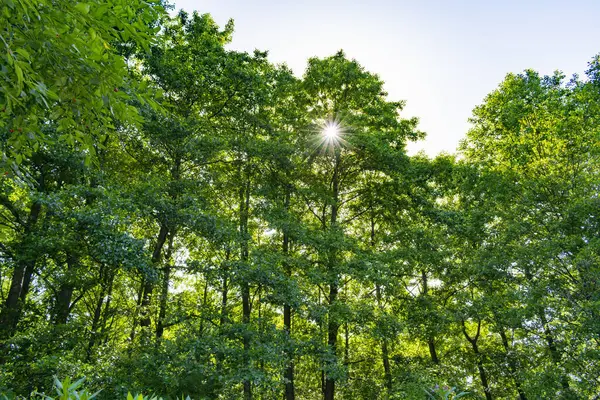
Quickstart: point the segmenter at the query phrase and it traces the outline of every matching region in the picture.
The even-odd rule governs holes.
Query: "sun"
[[[333,121],[328,121],[325,125],[322,132],[324,136],[327,141],[334,141],[338,139],[340,135],[340,127],[338,123]]]
[[[348,133],[348,129],[340,119],[332,117],[315,121],[313,133],[311,136],[311,141],[314,145],[314,150],[317,151],[333,153],[348,145],[347,141],[345,140]]]

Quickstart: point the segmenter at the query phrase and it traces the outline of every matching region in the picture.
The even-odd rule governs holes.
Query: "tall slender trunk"
[[[80,255],[66,249],[66,260],[67,268],[66,273],[62,280],[56,297],[54,313],[54,321],[55,325],[59,325],[66,324],[73,306],[74,306],[73,297],[77,282],[76,278],[79,274],[80,264]],[[95,202],[96,196],[89,192],[85,196],[85,202],[86,206],[90,206]],[[90,189],[97,187],[97,183],[93,177],[89,184]],[[84,293],[83,292],[75,301],[79,300]],[[102,270],[99,277],[102,278]],[[27,286],[29,286],[29,280],[27,280]]]
[[[154,270],[158,272],[160,269],[163,248],[169,234],[173,237],[175,234],[175,226],[169,225],[164,220],[160,222],[160,228],[154,250],[151,259]],[[149,309],[152,300],[152,296],[155,284],[154,279],[150,279],[146,276],[141,308],[142,316],[140,323],[140,327],[149,327],[151,323],[151,319]],[[179,188],[175,184],[181,179],[181,167],[182,161],[180,157],[176,155],[170,170],[170,180],[167,192],[171,200],[176,200],[179,196]]]
[[[114,271],[110,276],[106,297],[106,301],[105,304],[102,318],[100,336],[104,344],[108,343],[109,338],[107,334],[107,324],[111,309],[111,305],[113,289],[115,277]],[[114,315],[112,320],[114,322]]]
[[[65,324],[67,322],[70,312],[72,298],[75,287],[74,280],[73,282],[74,277],[77,273],[77,265],[79,262],[79,258],[71,253],[67,253],[66,260],[67,267],[66,274],[63,281],[60,286],[56,299],[54,310],[54,315],[53,319],[55,325]]]
[[[288,338],[288,342],[286,352],[286,356],[287,362],[284,374],[285,382],[284,400],[295,400],[294,369],[294,353],[293,346],[291,342],[292,324],[292,310],[290,305],[286,304],[284,306],[284,329]]]
[[[562,357],[560,352],[556,345],[556,341],[549,325],[546,315],[546,311],[544,307],[539,307],[536,311],[542,325],[546,342],[550,353],[550,357],[555,367],[560,369],[561,365],[561,359]],[[568,391],[570,390],[569,379],[567,375],[561,373],[560,379],[561,385],[564,390]],[[524,270],[526,279],[531,283],[534,284],[534,280],[533,275],[528,266]]]
[[[482,355],[479,350],[478,344],[478,340],[480,335],[481,329],[481,320],[478,320],[477,330],[476,334],[473,338],[467,333],[466,326],[464,321],[465,320],[461,321],[462,325],[462,331],[465,337],[471,345],[474,353],[476,357],[476,362],[481,382],[484,389],[486,400],[493,400],[490,387],[488,381],[486,372],[483,365],[483,360]]]
[[[325,389],[326,383],[325,385],[326,380],[325,369],[321,367],[320,374],[320,380],[321,392],[324,397],[325,393]],[[324,337],[325,337],[325,326],[324,322],[322,318],[319,318],[318,322],[319,328],[319,337],[320,339]],[[318,293],[318,299],[317,303],[319,307],[322,307],[323,305],[321,290],[319,290]]]
[[[427,339],[430,356],[433,363],[437,365],[439,364],[439,360],[436,349],[435,344],[435,338],[433,335],[429,335]],[[422,288],[423,286],[422,295],[424,296],[428,296],[428,279],[426,271],[422,269],[421,273],[422,281]]]
[[[221,295],[221,304],[219,320],[219,330],[222,331],[224,327],[228,320],[228,290],[229,292],[228,279],[229,268],[228,264],[230,257],[231,252],[227,248],[225,257],[225,261],[223,264],[223,273]],[[215,355],[216,361],[216,369],[219,374],[222,370],[223,354],[219,351]]]
[[[138,323],[138,315],[141,311],[141,306],[143,301],[143,297],[145,286],[145,278],[142,278],[139,289],[137,294],[136,307],[134,313],[133,318],[130,335],[130,344],[133,344],[136,334],[136,327]]]
[[[388,339],[384,336],[381,341],[382,362],[384,370],[384,381],[386,389],[389,395],[392,389],[393,382],[392,381],[391,367],[389,358]],[[381,288],[379,284],[376,284],[376,295],[378,306],[383,311],[383,303],[382,299]]]
[[[152,294],[154,286],[154,280],[149,277],[144,277],[144,287],[141,305],[141,312],[142,316],[140,322],[140,327],[146,327],[150,326],[151,322],[149,307],[150,306]],[[154,268],[157,268],[161,260],[162,250],[166,241],[169,230],[165,223],[161,223],[160,229],[158,234],[156,243],[153,252],[151,260]]]
[[[86,360],[89,362],[91,358],[92,350],[96,342],[101,318],[101,314],[104,303],[105,293],[107,289],[107,284],[105,281],[106,270],[107,268],[105,264],[101,264],[99,269],[100,291],[97,298],[92,319],[92,324],[90,332],[90,336],[86,352]]]
[[[207,304],[208,300],[208,295],[209,281],[207,277],[205,275],[205,282],[203,291],[202,310],[203,313],[206,309]],[[201,338],[204,334],[204,318],[202,318],[200,322],[199,331],[198,329],[199,335]]]
[[[337,361],[337,338],[340,325],[336,318],[330,315],[328,322],[328,343],[329,350],[333,357],[333,361],[330,361],[331,367],[333,367]],[[326,373],[324,400],[334,400],[335,392],[335,379]],[[338,284],[331,284],[329,292],[329,302],[330,310],[337,300],[338,292]]]
[[[19,301],[21,293],[26,266],[24,262],[19,262],[15,265],[8,294],[4,307],[0,315],[0,330],[2,334],[1,339],[7,338],[13,335],[20,318],[20,306]]]
[[[240,253],[240,259],[243,265],[247,265],[249,258],[249,231],[248,227],[250,194],[250,178],[246,174],[244,183],[240,185],[239,196],[239,230],[241,238]],[[250,323],[251,315],[250,292],[250,283],[244,280],[241,284],[242,308],[242,323],[244,324],[243,341],[243,354],[244,366],[248,374],[251,367],[250,353],[251,341]],[[243,381],[243,386],[244,400],[252,400],[252,387],[251,382],[246,376]]]
[[[259,337],[264,337],[265,330],[264,327],[264,323],[262,319],[263,314],[262,313],[262,285],[258,285],[257,292],[255,292],[255,296],[257,296],[257,309],[258,327],[258,331]],[[265,364],[264,359],[260,358],[258,362],[258,367],[262,374],[266,373],[265,368]]]
[[[435,338],[431,335],[428,339],[428,346],[431,359],[434,364],[439,365],[440,362],[437,353],[435,345]]]
[[[391,368],[389,357],[388,340],[387,336],[384,335],[381,341],[382,362],[384,370],[384,382],[388,396],[391,392],[393,383],[392,379]],[[376,243],[375,218],[372,204],[370,204],[371,209],[370,224],[370,245],[373,252],[375,252]],[[383,298],[380,285],[376,282],[375,289],[377,304],[380,312],[384,313],[384,307]]]
[[[141,300],[140,309],[141,318],[140,319],[140,327],[149,327],[151,323],[151,320],[149,307],[151,302],[151,298],[153,290],[153,284],[152,279],[148,277],[144,277],[144,282]]]
[[[155,335],[157,339],[161,339],[163,335],[165,327],[166,310],[167,306],[170,278],[172,267],[166,264],[163,268],[163,277],[161,291],[159,309],[159,313],[157,322]]]
[[[330,284],[329,289],[329,305],[328,326],[327,330],[328,334],[328,347],[333,359],[328,362],[331,370],[337,363],[337,338],[340,324],[337,317],[331,311],[336,303],[339,290],[339,277],[335,269],[337,262],[337,251],[333,248],[329,253],[328,263]],[[331,208],[331,216],[329,229],[333,230],[337,229],[337,223],[339,200],[339,193],[341,158],[340,149],[336,147],[334,171],[332,181],[333,197]],[[330,375],[326,374],[324,396],[324,400],[334,400],[335,394],[335,379]]]
[[[250,352],[250,334],[249,330],[251,309],[250,308],[250,290],[248,282],[244,282],[241,287],[242,295],[242,305],[243,311],[242,322],[245,326],[243,334],[243,360],[246,370],[246,374],[248,374],[251,367]],[[252,387],[250,379],[244,376],[243,385],[244,400],[252,400]]]
[[[35,260],[30,260],[27,264],[23,278],[23,283],[19,297],[21,304],[24,304],[30,289],[31,284],[31,280],[35,269],[35,264],[36,264]]]
[[[508,339],[505,332],[504,327],[498,324],[499,332],[505,352],[508,363],[509,369],[513,378],[518,395],[520,400],[527,400],[526,396],[522,388],[521,382],[518,376],[517,366],[514,358],[511,353],[511,350],[509,344]]]
[[[286,362],[287,362],[284,374],[285,384],[284,400],[295,400],[294,371],[294,351],[291,339],[292,333],[292,308],[288,302],[284,306],[284,328],[288,341],[286,348]],[[284,259],[284,267],[285,273],[288,279],[291,279],[292,272],[290,263],[286,260],[289,254],[289,234],[288,229],[284,228],[283,230],[282,251]],[[284,208],[287,214],[289,210],[291,193],[289,187],[286,188],[284,203]]]
[[[31,279],[37,259],[36,255],[24,250],[25,257],[17,261],[14,269],[7,297],[3,308],[0,314],[0,340],[6,339],[12,336],[15,332],[21,317],[22,309],[29,291]],[[41,203],[35,201],[31,207],[27,220],[24,226],[23,237],[23,245],[26,246],[30,238],[32,231],[38,220],[41,210]]]
[[[171,230],[169,237],[167,249],[165,256],[166,263],[163,269],[163,276],[159,309],[159,314],[156,329],[156,338],[158,339],[162,338],[164,331],[167,305],[169,292],[170,278],[172,267],[170,264],[173,251],[173,243],[175,234],[175,230]]]
[[[345,322],[344,325],[344,364],[349,366],[349,327],[347,322]]]
[[[548,348],[550,352],[551,359],[556,367],[560,368],[561,364],[561,353],[556,345],[556,341],[552,332],[549,325],[548,321],[546,317],[545,309],[541,308],[538,311],[538,316],[540,319],[544,332],[544,336],[547,343]],[[567,375],[561,373],[560,380],[561,385],[564,390],[569,391],[570,389],[569,379]]]

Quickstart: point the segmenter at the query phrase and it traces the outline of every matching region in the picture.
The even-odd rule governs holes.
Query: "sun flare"
[[[337,139],[339,137],[340,133],[340,127],[338,123],[334,122],[329,122],[324,126],[323,133],[323,134],[328,141],[332,141]]]
[[[348,144],[346,139],[348,134],[348,129],[341,119],[334,117],[330,117],[319,120],[316,120],[312,131],[311,140],[315,152],[334,153],[340,149],[346,147]]]

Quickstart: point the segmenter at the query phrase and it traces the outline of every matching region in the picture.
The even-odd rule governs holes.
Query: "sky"
[[[420,118],[419,129],[427,133],[426,140],[408,145],[410,154],[423,150],[432,157],[443,151],[452,153],[469,128],[468,120],[475,106],[482,103],[486,95],[497,87],[508,72],[518,73],[530,68],[548,75],[559,69],[569,76],[575,73],[583,75],[588,63],[595,54],[600,53],[600,0],[543,1],[539,0],[412,0],[351,0],[173,0],[176,8],[210,14],[222,26],[231,18],[235,23],[235,32],[230,48],[243,51],[268,50],[271,62],[287,64],[299,76],[303,75],[308,57],[327,57],[342,49],[349,58],[354,58],[369,71],[377,74],[383,79],[390,100],[406,100],[406,106],[401,115]]]

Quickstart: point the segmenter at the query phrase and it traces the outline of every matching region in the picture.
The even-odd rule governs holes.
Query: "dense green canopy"
[[[87,378],[87,386],[101,399],[125,398],[127,391],[153,393],[170,399],[327,399],[593,399],[600,394],[600,60],[592,60],[585,78],[541,75],[532,70],[510,75],[474,109],[471,128],[456,155],[408,156],[406,142],[423,138],[417,119],[403,117],[404,101],[390,101],[381,78],[339,52],[327,58],[311,58],[302,78],[296,76],[284,65],[272,65],[265,52],[246,53],[229,49],[234,23],[219,27],[209,15],[180,13],[170,18],[159,1],[2,0],[0,92],[0,389],[8,398],[52,391],[55,377]]]

